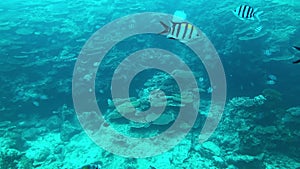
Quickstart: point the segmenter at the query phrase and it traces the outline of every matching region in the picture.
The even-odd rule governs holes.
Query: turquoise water
[[[300,59],[300,51],[295,50],[292,46],[300,46],[299,35],[300,3],[292,0],[267,0],[243,2],[226,0],[226,1],[144,1],[98,0],[72,1],[54,0],[22,1],[14,0],[0,3],[0,74],[1,84],[0,115],[1,169],[31,169],[77,168],[96,163],[103,168],[122,169],[136,168],[140,169],[197,168],[251,169],[256,168],[279,169],[294,169],[300,167],[299,145],[300,141],[299,70],[300,66],[291,62]],[[173,18],[165,18],[163,14],[173,15],[176,10],[183,10],[187,16],[186,20],[201,32],[202,38],[210,41],[217,53],[221,66],[216,64],[212,54],[203,54],[200,60],[190,48],[190,45],[159,34],[165,28],[159,23],[160,19],[167,23]],[[93,62],[91,68],[99,66],[96,73],[86,74],[76,80],[74,72],[90,72],[89,68],[80,67],[95,57],[90,53],[86,54],[84,50],[90,47],[98,52],[104,50],[104,46],[112,42],[116,42],[115,46],[108,51],[101,63]],[[263,12],[259,20],[241,20],[231,12],[242,4],[247,4]],[[159,48],[176,54],[190,70],[192,74],[182,71],[183,67],[165,54],[158,54],[153,51],[147,52],[132,60],[125,60],[130,54],[149,48]],[[129,144],[122,138],[115,139],[105,132],[109,127],[128,137],[141,138],[155,137],[167,132],[167,138],[153,143],[140,141]],[[212,117],[221,112],[222,116],[211,136],[203,143],[198,141],[208,118]],[[121,22],[116,22],[102,34],[94,34],[100,29],[120,18],[143,12],[153,12],[140,20],[133,19],[118,26]],[[215,79],[226,78],[226,87],[222,89],[222,84],[213,84],[208,69],[225,71]],[[218,103],[214,106],[212,94],[226,90],[224,111]],[[123,60],[128,67],[115,77],[119,80],[116,88],[111,88],[112,77]],[[146,33],[127,37],[120,41],[115,41],[129,30],[138,31],[143,28],[155,33]],[[197,39],[190,44],[201,44],[195,48],[200,51],[206,51],[212,49],[204,39]],[[129,114],[133,112],[144,121],[135,122],[122,116],[120,109]],[[174,125],[182,110],[186,118],[172,131],[167,130]],[[89,105],[84,105],[90,100],[97,103],[102,114],[89,109]],[[173,71],[169,72],[155,68],[146,67],[147,63],[155,63],[154,66],[170,67]],[[128,94],[130,99],[112,96],[112,90]],[[165,149],[176,138],[183,132],[187,132],[176,145]],[[95,101],[83,95],[84,90],[95,94]],[[137,73],[130,82],[129,71],[145,69]],[[91,137],[92,133],[100,134],[100,141]],[[160,110],[161,117],[152,119],[152,112],[158,114]],[[95,85],[91,84],[91,89],[85,87],[89,85],[94,74]],[[195,110],[198,115],[194,118],[191,112],[186,110]],[[194,78],[197,83],[197,88],[191,88]],[[87,113],[93,117],[81,121]],[[77,105],[81,103],[86,107],[82,110]],[[125,90],[125,83],[129,83],[129,90]],[[163,90],[165,97],[156,90]],[[161,110],[165,99],[166,107]],[[94,37],[96,42],[88,41]],[[184,82],[182,89],[179,82]],[[208,113],[212,106],[212,114]],[[188,122],[194,122],[190,127]]]

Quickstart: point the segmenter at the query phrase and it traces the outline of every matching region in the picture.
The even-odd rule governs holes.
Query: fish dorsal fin
[[[251,7],[249,4],[249,3],[244,2],[244,3],[240,5],[249,6]]]

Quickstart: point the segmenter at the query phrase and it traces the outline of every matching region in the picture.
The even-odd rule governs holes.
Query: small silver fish
[[[264,55],[269,56],[273,55],[271,54],[273,53],[269,50],[271,49],[266,49],[265,51],[264,49]]]
[[[261,31],[263,28],[263,26],[260,26],[255,29],[255,33],[257,33],[261,32]]]
[[[275,85],[276,83],[277,82],[273,80],[270,80],[266,81],[266,84],[271,85]]]
[[[169,26],[164,23],[160,21],[161,25],[166,29],[159,34],[167,34],[167,38],[179,40],[180,42],[185,43],[193,39],[199,38],[200,36],[199,32],[196,28],[196,27],[191,24],[187,22],[175,22],[171,21]]]
[[[269,76],[268,74],[268,78],[271,80],[276,81],[277,79],[278,78],[274,75],[270,74]]]
[[[259,15],[260,15],[264,12],[260,11],[259,13],[257,8],[255,9],[252,7],[248,5],[241,5],[239,6],[233,11],[234,15],[236,15],[239,19],[243,20],[247,19],[254,20],[254,18],[257,18],[258,21],[260,21]]]

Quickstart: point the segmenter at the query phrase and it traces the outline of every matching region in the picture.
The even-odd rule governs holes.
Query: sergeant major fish
[[[84,166],[78,169],[101,169],[101,165],[97,162],[90,164]]]
[[[167,38],[174,39],[176,39],[183,43],[185,43],[193,39],[199,38],[200,36],[199,32],[196,27],[191,24],[187,22],[175,22],[171,21],[169,26],[166,24],[160,21],[161,25],[166,29],[159,34],[167,34]]]
[[[259,13],[257,8],[255,9],[252,7],[248,5],[241,5],[239,6],[233,11],[234,15],[238,17],[239,19],[243,20],[247,19],[254,20],[254,18],[257,18],[258,21],[260,21],[259,15],[260,15],[264,12],[260,11]]]

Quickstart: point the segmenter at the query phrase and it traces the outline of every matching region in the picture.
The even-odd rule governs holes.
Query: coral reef
[[[18,124],[23,127],[29,127],[22,133],[22,138],[26,143],[25,153],[22,153],[17,150],[8,148],[4,148],[6,153],[2,155],[2,159],[13,161],[13,163],[1,163],[2,166],[21,166],[29,168],[61,168],[80,167],[80,164],[84,164],[91,163],[95,161],[101,161],[104,167],[124,166],[122,168],[138,168],[141,166],[152,168],[219,168],[271,168],[278,165],[295,166],[300,166],[300,164],[285,156],[290,162],[279,164],[271,160],[274,156],[271,152],[275,149],[281,149],[280,145],[290,145],[285,147],[289,152],[290,156],[298,157],[296,145],[300,135],[298,130],[294,127],[299,125],[300,107],[292,107],[285,110],[276,109],[272,112],[268,111],[270,106],[275,106],[269,102],[278,102],[281,98],[281,93],[271,89],[265,89],[262,94],[252,98],[248,97],[238,97],[232,98],[226,106],[226,110],[220,123],[218,128],[209,141],[199,144],[194,133],[190,133],[183,141],[172,150],[156,157],[135,160],[118,157],[109,154],[95,145],[88,138],[77,126],[77,124],[72,124],[73,116],[73,110],[64,105],[54,111],[52,116],[40,122],[47,124],[44,126],[39,124],[23,123]],[[136,123],[132,121],[128,123],[129,130],[125,130],[120,128],[122,132],[128,133],[140,128],[147,129],[142,131],[150,132],[153,125],[162,126],[166,126],[171,123],[176,119],[176,111],[167,108],[167,112],[162,114],[159,118],[147,124]],[[122,105],[121,110],[126,110],[129,103],[126,99],[116,99],[113,101],[108,101],[109,111],[106,118],[111,125],[118,126],[121,121],[115,120],[125,118],[120,115],[112,115],[117,112],[114,105]],[[193,102],[193,92],[183,92],[181,95],[175,94],[165,96],[169,99],[167,107],[182,107]],[[130,103],[134,106],[134,110],[125,112],[131,112],[142,108],[147,100],[148,90],[141,90],[139,94],[140,98],[132,97]],[[13,123],[9,121],[3,121],[0,126],[5,129]],[[262,123],[269,118],[269,114],[274,117],[274,123]],[[145,83],[149,88],[154,87],[158,82],[154,81]],[[208,109],[206,109],[200,114],[206,117]],[[152,134],[157,134],[158,130],[152,130]],[[53,134],[47,134],[48,130],[54,132]],[[164,88],[171,88],[165,84]],[[146,116],[146,118],[152,119],[153,117]],[[178,104],[182,98],[182,104]]]

